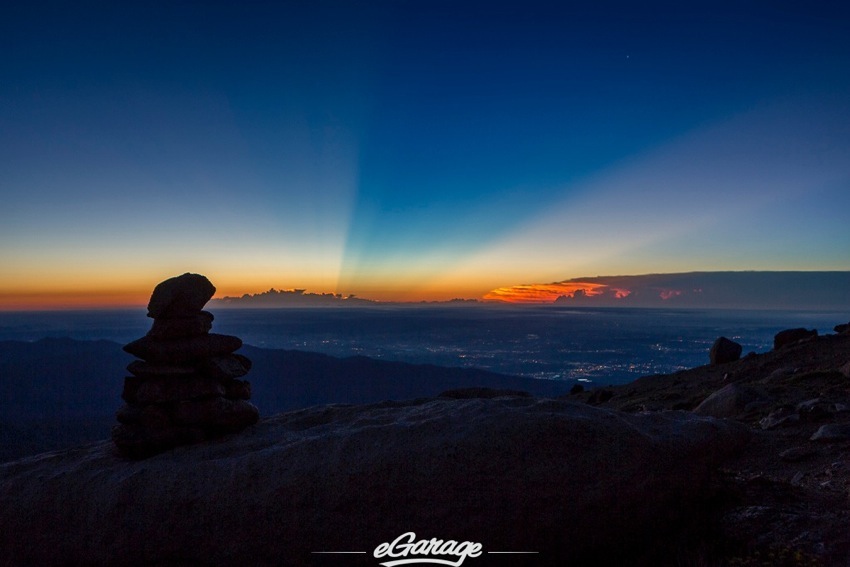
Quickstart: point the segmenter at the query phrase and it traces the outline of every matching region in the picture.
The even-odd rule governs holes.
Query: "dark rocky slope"
[[[580,393],[554,400],[472,389],[410,401],[347,406],[316,406],[269,418],[239,434],[195,446],[179,448],[138,463],[121,459],[108,442],[45,454],[0,466],[0,546],[5,564],[314,565],[378,565],[371,551],[409,530],[422,537],[482,542],[485,551],[533,550],[537,555],[467,558],[468,565],[850,565],[850,335],[844,333],[812,338],[765,353],[668,375],[647,377],[625,386]],[[312,551],[363,550],[365,555],[314,555]]]
[[[721,521],[725,542],[738,565],[794,564],[827,565],[850,565],[850,389],[850,335],[846,325],[836,327],[838,334],[814,337],[762,354],[751,354],[738,361],[705,366],[668,375],[649,376],[623,386],[576,394],[568,398],[630,413],[676,409],[727,418],[748,427],[752,436],[746,452],[724,464],[725,484],[736,499]]]
[[[23,459],[0,466],[0,544],[6,564],[198,565],[378,565],[372,553],[377,546],[411,530],[420,537],[479,542],[485,551],[537,551],[522,559],[526,565],[663,564],[692,551],[694,540],[704,537],[715,500],[714,469],[742,448],[748,436],[744,426],[682,412],[630,415],[571,402],[520,397],[446,398],[356,406],[322,406],[286,413],[219,440],[178,448],[140,462],[121,459],[110,442]],[[466,563],[485,565],[518,564],[516,556],[486,555]],[[365,555],[317,556],[314,551],[367,551]]]

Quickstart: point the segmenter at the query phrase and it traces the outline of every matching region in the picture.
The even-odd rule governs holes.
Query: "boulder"
[[[844,323],[846,324],[841,324],[837,325],[834,327],[834,331],[839,334],[841,334],[850,333],[850,323]]]
[[[488,564],[503,564],[488,551],[536,551],[528,565],[660,564],[682,553],[683,543],[703,530],[715,493],[712,471],[742,449],[748,438],[746,427],[682,412],[630,415],[567,401],[518,398],[436,399],[357,406],[317,406],[265,420],[242,434],[225,437],[216,442],[183,446],[141,461],[125,461],[108,442],[0,465],[0,545],[5,563],[13,565],[208,565],[279,565],[302,566],[319,564],[315,551],[363,551],[365,562],[351,556],[334,557],[334,565],[377,565],[372,551],[408,531],[420,537],[481,543]],[[152,432],[121,425],[118,435],[192,436],[191,428]]]
[[[745,412],[748,408],[757,403],[767,401],[767,397],[756,389],[748,386],[733,383],[721,388],[710,395],[693,410],[695,414],[721,418],[733,418]]]
[[[212,284],[204,275],[186,273],[185,274],[167,279],[156,286],[149,301],[147,316],[155,319],[192,317],[198,315],[204,306],[212,297],[217,289]]]
[[[808,330],[804,328],[795,328],[781,331],[774,336],[774,350],[776,350],[794,344],[803,340],[814,338],[818,336],[817,330]]]
[[[739,360],[742,352],[742,347],[740,344],[722,336],[717,338],[710,349],[709,355],[711,364],[714,365],[722,364]]]

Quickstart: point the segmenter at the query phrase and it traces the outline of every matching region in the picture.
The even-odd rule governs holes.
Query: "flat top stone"
[[[147,316],[155,319],[166,318],[185,317],[198,314],[215,293],[216,289],[210,281],[204,276],[199,274],[185,273],[186,274],[167,279],[156,286],[149,301]]]

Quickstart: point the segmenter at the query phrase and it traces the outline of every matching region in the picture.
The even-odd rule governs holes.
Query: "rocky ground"
[[[267,418],[237,434],[170,450],[143,460],[126,460],[109,441],[0,464],[0,564],[205,565],[340,565],[339,557],[317,555],[315,551],[355,549],[365,554],[345,557],[345,565],[376,565],[371,551],[411,530],[418,535],[479,542],[489,551],[535,550],[521,563],[533,566],[566,565],[717,566],[850,565],[850,334],[840,327],[838,334],[807,338],[767,352],[663,376],[648,376],[630,384],[546,399],[511,390],[467,388],[415,400],[356,405],[319,405]],[[519,565],[514,556],[492,554],[469,565]]]
[[[127,460],[108,442],[45,454],[0,465],[0,565],[281,565],[376,566],[373,550],[409,531],[423,537],[481,543],[488,555],[468,564],[492,567],[522,564],[541,567],[561,565],[676,565],[711,528],[718,466],[741,450],[750,435],[740,424],[678,412],[631,415],[564,400],[540,399],[511,392],[467,388],[441,397],[355,406],[339,405],[316,406],[266,419],[236,435],[173,449],[143,460]],[[340,557],[315,552],[357,550],[363,554]],[[534,551],[526,558],[497,552]]]
[[[728,502],[724,503],[717,546],[723,546],[721,563],[732,565],[850,565],[850,333],[843,333],[814,337],[761,354],[751,353],[736,361],[699,367],[669,375],[647,376],[627,385],[573,394],[569,397],[601,407],[636,413],[678,409],[728,419],[743,423],[753,432],[747,447],[739,456],[725,463],[722,470]]]

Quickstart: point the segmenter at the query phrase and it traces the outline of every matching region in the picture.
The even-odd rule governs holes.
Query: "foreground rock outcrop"
[[[124,346],[125,351],[139,358],[126,368],[133,376],[126,377],[122,397],[127,403],[117,411],[118,425],[113,428],[113,441],[124,455],[133,458],[143,458],[179,445],[195,443],[227,433],[237,432],[257,422],[259,415],[257,408],[248,401],[251,396],[250,383],[240,379],[251,369],[251,362],[246,357],[233,353],[243,345],[238,337],[210,333],[214,316],[202,309],[215,292],[215,286],[203,275],[187,273],[164,281],[157,285],[148,304],[148,316],[155,320],[146,336]]]
[[[241,434],[176,449],[139,462],[121,459],[110,442],[42,455],[0,466],[0,545],[8,564],[197,565],[310,565],[318,563],[317,551],[363,551],[367,554],[321,558],[326,565],[376,565],[373,549],[409,531],[422,538],[480,542],[484,551],[537,551],[527,565],[594,564],[667,564],[691,544],[695,534],[704,534],[715,502],[714,469],[747,443],[746,427],[679,411],[634,416],[572,402],[509,396],[499,397],[449,397],[359,406],[319,406],[267,419]],[[517,556],[487,555],[487,565],[514,564]]]
[[[662,412],[672,409],[692,411],[702,415],[732,419],[751,429],[751,440],[745,452],[724,464],[725,484],[735,496],[718,524],[727,550],[724,565],[850,565],[850,433],[850,335],[839,325],[835,334],[818,335],[815,331],[794,328],[777,334],[779,345],[774,350],[719,365],[708,365],[671,374],[643,377],[629,384],[570,396],[574,399],[625,412]],[[605,399],[595,394],[605,391]]]

